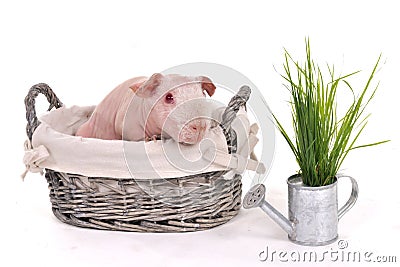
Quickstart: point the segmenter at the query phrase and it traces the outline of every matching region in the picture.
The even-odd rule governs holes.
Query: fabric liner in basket
[[[89,118],[95,107],[64,107],[47,84],[39,84],[32,87],[26,99],[28,125],[27,130],[28,138],[24,160],[28,170],[35,172],[45,169],[54,213],[61,221],[77,226],[102,229],[133,231],[160,232],[181,232],[203,230],[225,223],[237,214],[241,203],[241,174],[246,168],[264,173],[265,167],[249,156],[258,140],[256,136],[258,129],[256,125],[250,125],[244,105],[250,94],[250,88],[243,86],[227,107],[216,107],[213,117],[222,124],[213,128],[206,133],[205,141],[198,145],[181,145],[172,140],[145,142],[133,142],[118,140],[104,140],[74,136],[77,128]],[[39,93],[43,93],[55,109],[37,119],[34,100]],[[180,161],[175,155],[183,156],[196,164],[177,167],[175,163]]]

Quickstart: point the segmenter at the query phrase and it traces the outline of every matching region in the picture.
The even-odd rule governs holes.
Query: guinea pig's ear
[[[160,85],[163,75],[159,73],[154,73],[148,80],[143,83],[134,84],[130,86],[132,90],[137,96],[145,98],[150,97],[155,93],[157,87]]]
[[[209,96],[211,96],[215,93],[216,87],[209,78],[204,76],[200,76],[201,86],[202,84],[202,89],[206,91]]]

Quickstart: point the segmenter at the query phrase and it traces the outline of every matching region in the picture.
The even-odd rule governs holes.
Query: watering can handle
[[[339,209],[338,214],[338,220],[340,220],[343,215],[352,208],[355,203],[357,199],[359,190],[358,189],[358,185],[355,179],[349,176],[345,175],[338,175],[337,178],[339,179],[345,177],[349,178],[352,184],[352,189],[351,194],[347,202]]]

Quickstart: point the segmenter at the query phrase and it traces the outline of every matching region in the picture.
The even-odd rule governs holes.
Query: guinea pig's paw
[[[146,142],[154,141],[156,143],[158,139],[159,141],[160,137],[161,136],[155,135],[154,135],[150,137],[147,136],[145,139],[145,143]]]

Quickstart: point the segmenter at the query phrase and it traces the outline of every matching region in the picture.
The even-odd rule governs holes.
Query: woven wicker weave
[[[184,232],[204,230],[226,223],[238,213],[241,206],[241,194],[242,190],[241,175],[237,174],[230,180],[226,180],[221,177],[226,171],[202,173],[190,176],[174,178],[145,180],[131,179],[123,179],[108,177],[88,177],[46,169],[45,174],[49,187],[53,213],[61,222],[81,227],[109,230],[144,232]],[[62,103],[47,84],[42,83],[33,86],[25,99],[28,137],[31,141],[33,133],[40,123],[37,118],[35,110],[35,99],[40,93],[45,95],[50,104],[49,110],[61,107]],[[221,124],[227,141],[230,153],[236,152],[236,133],[231,129],[230,125],[240,107],[244,106],[250,95],[250,88],[244,85],[230,102],[223,115]]]

